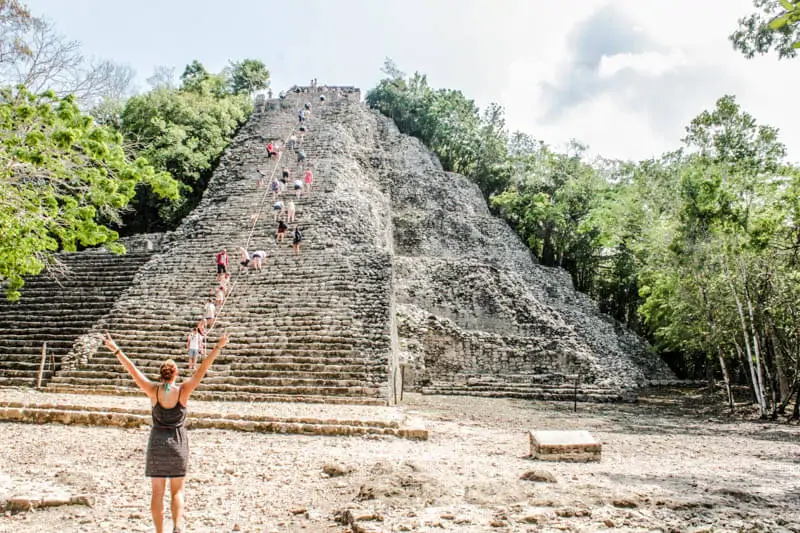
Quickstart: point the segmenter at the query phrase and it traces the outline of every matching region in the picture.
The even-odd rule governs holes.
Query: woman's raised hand
[[[105,332],[105,336],[103,337],[103,341],[105,345],[109,350],[113,352],[118,352],[119,348],[108,332]]]
[[[216,349],[221,349],[225,347],[228,343],[230,338],[228,333],[225,330],[219,338],[216,345]]]

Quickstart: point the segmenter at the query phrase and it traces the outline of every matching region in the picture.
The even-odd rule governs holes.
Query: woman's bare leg
[[[180,527],[184,509],[184,477],[172,478],[170,480],[171,504],[171,509],[174,529],[178,529]]]
[[[163,502],[166,486],[166,478],[151,478],[152,484],[151,511],[156,530],[156,533],[163,533]]]

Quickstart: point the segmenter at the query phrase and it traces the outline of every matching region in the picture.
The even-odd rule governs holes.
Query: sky
[[[148,88],[145,81],[158,65],[176,67],[178,75],[189,61],[198,59],[211,71],[221,70],[231,60],[258,58],[269,67],[275,92],[317,78],[320,84],[359,86],[365,92],[383,76],[380,70],[385,57],[391,57],[404,72],[426,72],[431,86],[458,89],[482,106],[495,101],[506,108],[508,129],[524,131],[556,148],[564,148],[572,138],[589,146],[591,154],[623,159],[647,159],[678,148],[687,123],[723,95],[734,94],[741,105],[759,121],[779,128],[792,161],[800,161],[800,124],[785,103],[800,80],[800,59],[779,61],[774,56],[746,60],[734,50],[726,37],[737,27],[737,19],[753,11],[751,0],[500,0],[350,0],[343,2],[324,0],[135,0],[26,0],[33,13],[50,19],[67,38],[81,41],[86,57],[111,60],[135,68],[140,91]]]

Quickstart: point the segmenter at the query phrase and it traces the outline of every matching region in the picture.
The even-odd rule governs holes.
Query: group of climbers
[[[206,337],[232,289],[228,250],[224,249],[216,255],[217,272],[216,277],[217,285],[208,301],[204,303],[202,317],[187,337],[186,347],[188,351],[189,369],[194,370],[200,357],[205,355],[206,347]],[[276,246],[282,243],[288,229],[288,224],[295,224],[295,199],[289,198],[288,205],[281,198],[287,191],[291,175],[290,167],[284,166],[279,177],[274,177],[269,185],[273,201],[274,222],[278,224],[275,238]],[[307,157],[302,145],[306,129],[305,122],[312,111],[312,104],[308,101],[298,111],[298,135],[292,132],[286,141],[286,148],[297,152],[297,163],[303,165]],[[240,274],[247,274],[251,268],[260,272],[267,256],[267,251],[260,250],[250,253],[246,247],[240,247]],[[314,180],[313,170],[307,166],[301,179],[295,179],[292,186],[298,202],[303,196],[310,197]],[[267,159],[276,158],[276,165],[280,164],[283,154],[283,148],[280,143],[269,141],[266,147]],[[303,234],[300,225],[295,225],[292,234],[292,244],[293,256],[299,256]],[[258,177],[257,189],[264,186],[267,175],[262,169],[257,168]],[[254,227],[260,215],[260,210],[251,216]],[[319,101],[324,103],[326,97],[322,94]],[[315,79],[311,89],[317,90]],[[281,99],[285,98],[285,93],[281,92]]]

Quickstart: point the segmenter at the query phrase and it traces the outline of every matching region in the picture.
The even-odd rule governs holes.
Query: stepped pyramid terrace
[[[207,400],[290,401],[387,405],[398,401],[402,389],[441,394],[608,401],[633,398],[636,388],[652,380],[672,377],[662,363],[645,358],[645,343],[600,312],[589,298],[573,289],[566,271],[538,266],[527,249],[506,223],[491,214],[477,187],[462,176],[444,171],[436,158],[417,140],[399,133],[392,122],[364,107],[357,89],[347,87],[318,104],[315,93],[291,93],[283,100],[262,101],[225,153],[199,205],[173,233],[127,238],[128,254],[117,256],[99,249],[59,256],[66,273],[58,277],[39,276],[28,280],[19,302],[0,304],[0,385],[33,386],[37,382],[43,343],[47,343],[43,388],[55,392],[127,394],[136,390],[122,367],[102,346],[97,333],[109,331],[136,363],[152,375],[166,357],[185,362],[185,337],[198,320],[205,300],[215,287],[214,255],[228,248],[235,286],[214,329],[228,331],[234,339],[196,394]],[[296,201],[296,221],[305,233],[301,256],[292,256],[291,237],[276,245],[270,192],[258,186],[258,168],[271,177],[286,167],[299,180],[307,166],[314,170],[314,191]],[[266,143],[282,143],[297,130],[297,108],[314,101],[302,147],[308,160],[301,163],[291,149],[278,161],[267,158]],[[268,253],[262,272],[236,273],[238,247],[248,244],[251,251],[262,249]],[[255,227],[251,218],[263,208]],[[290,186],[283,197],[294,197]]]

